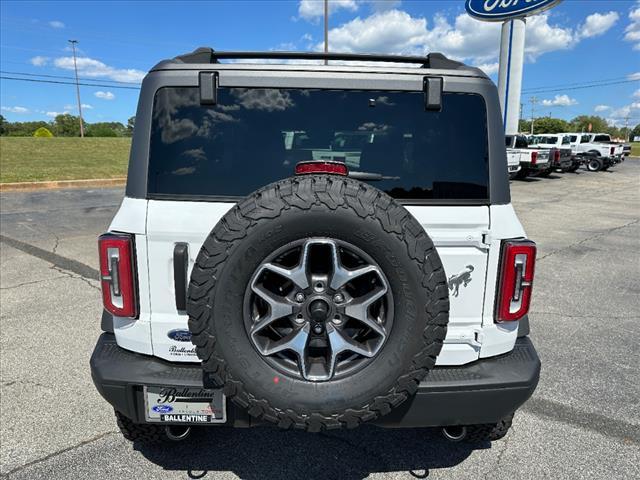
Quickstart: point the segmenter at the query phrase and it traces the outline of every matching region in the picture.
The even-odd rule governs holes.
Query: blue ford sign
[[[466,9],[469,15],[479,20],[492,21],[501,21],[516,17],[522,17],[548,9],[559,3],[562,0],[466,0]]]

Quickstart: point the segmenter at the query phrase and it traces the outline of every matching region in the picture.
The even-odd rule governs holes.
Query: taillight
[[[509,240],[502,243],[502,258],[500,276],[500,281],[498,287],[498,300],[496,310],[496,322],[502,322],[519,320],[528,312],[530,304],[534,274],[536,247],[535,242]]]
[[[615,147],[610,147],[610,155],[614,155],[615,151]]]
[[[561,154],[559,150],[556,150],[554,153],[554,161],[558,162],[559,161],[560,161]]]
[[[348,172],[347,166],[343,162],[321,161],[309,161],[305,162],[299,162],[295,167],[295,175],[314,174],[333,174],[347,176]]]
[[[115,316],[137,318],[138,312],[133,237],[129,235],[108,233],[99,236],[99,253],[102,294],[104,308]]]
[[[537,161],[538,152],[534,151],[532,152],[531,153],[531,164],[535,165]]]

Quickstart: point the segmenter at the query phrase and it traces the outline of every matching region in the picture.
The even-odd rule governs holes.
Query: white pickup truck
[[[559,169],[563,172],[575,172],[582,163],[581,158],[573,154],[573,150],[571,147],[570,136],[561,134],[542,134],[532,136],[529,140],[529,145],[552,150],[551,155],[552,163],[555,169]]]
[[[509,169],[509,174],[511,179],[517,178],[522,179],[531,174],[538,176],[545,176],[551,173],[552,167],[550,161],[551,150],[536,147],[530,148],[527,139],[524,135],[506,135],[505,139],[507,150],[507,154]],[[512,171],[512,166],[517,161],[521,169]]]
[[[619,163],[624,159],[623,152],[623,145],[612,143],[611,138],[608,134],[580,133],[563,133],[559,135],[569,136],[573,154],[583,157],[585,163],[589,171],[594,171],[605,170],[614,164]]]

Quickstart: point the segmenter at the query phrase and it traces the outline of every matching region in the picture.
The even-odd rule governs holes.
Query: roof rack
[[[267,51],[262,52],[248,51],[216,51],[208,47],[201,47],[189,53],[175,57],[174,61],[190,64],[210,64],[219,63],[219,59],[271,59],[304,60],[329,60],[352,61],[407,63],[420,64],[421,68],[432,69],[467,69],[471,68],[462,63],[449,59],[441,53],[430,53],[425,56],[412,56],[377,54],[332,53],[312,52],[289,52]]]

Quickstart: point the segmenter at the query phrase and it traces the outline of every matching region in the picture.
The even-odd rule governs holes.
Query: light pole
[[[328,0],[324,0],[324,53],[327,54],[328,52],[328,21],[329,13]],[[328,61],[325,57],[324,64],[327,65]]]
[[[82,109],[80,95],[78,75],[77,67],[76,54],[76,44],[79,42],[76,40],[67,40],[72,44],[74,67],[75,73],[76,87],[77,99],[79,115],[80,127],[80,135],[82,139],[84,136],[84,129],[83,124]]]

